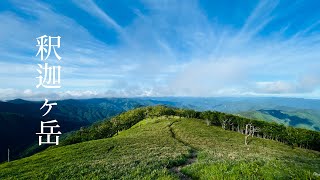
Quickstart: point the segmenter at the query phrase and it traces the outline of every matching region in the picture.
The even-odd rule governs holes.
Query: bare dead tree
[[[223,129],[226,129],[226,126],[230,120],[231,119],[227,118],[223,120],[222,119],[221,125]]]
[[[251,124],[246,124],[245,133],[245,145],[248,145],[247,140],[247,139],[250,135]]]
[[[260,128],[258,127],[252,126],[253,128],[252,127],[252,132],[251,136],[253,137],[255,133],[259,132],[260,130]]]
[[[234,131],[234,124],[235,123],[231,122],[230,121],[229,126],[231,126],[231,130]]]
[[[208,127],[209,126],[211,125],[211,121],[208,119],[206,119],[206,123]]]
[[[247,140],[249,136],[253,137],[256,132],[259,132],[260,128],[254,126],[250,123],[248,124],[246,124],[245,135],[245,145],[248,145],[248,141]]]

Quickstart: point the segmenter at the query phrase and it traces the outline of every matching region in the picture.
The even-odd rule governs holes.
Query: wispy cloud
[[[88,21],[94,20],[103,26],[96,27],[107,36],[110,28],[114,30],[118,37],[117,42],[110,43],[93,32],[90,26],[83,23],[76,15],[72,16],[57,11],[57,7],[50,3],[13,1],[14,7],[24,15],[9,10],[0,12],[0,23],[6,25],[0,31],[0,39],[3,43],[0,47],[2,53],[0,57],[2,82],[10,82],[0,84],[3,94],[1,98],[12,97],[27,97],[24,89],[28,89],[29,97],[35,97],[41,94],[48,94],[46,90],[36,89],[36,65],[40,60],[34,56],[37,50],[35,46],[35,38],[43,34],[52,35],[60,35],[62,39],[62,47],[58,50],[63,59],[60,63],[63,67],[62,81],[66,84],[52,97],[63,98],[71,97],[124,96],[197,96],[264,95],[268,94],[273,95],[316,97],[320,97],[319,90],[320,83],[318,74],[320,53],[320,37],[319,30],[320,26],[318,18],[320,14],[313,13],[311,20],[298,26],[294,16],[299,10],[300,6],[293,4],[284,11],[282,1],[259,1],[244,20],[242,26],[237,27],[224,24],[223,20],[229,17],[222,17],[218,14],[213,18],[208,16],[207,12],[211,11],[210,7],[202,8],[199,1],[142,1],[144,10],[137,8],[129,8],[133,15],[131,22],[124,26],[115,20],[114,15],[107,6],[98,6],[94,0],[80,1],[74,1],[69,4],[70,8],[80,8],[81,12],[88,14]],[[19,33],[14,33],[11,29],[17,29]],[[8,95],[4,92],[11,91]],[[230,13],[230,17],[236,16]]]
[[[91,15],[96,17],[106,24],[107,26],[111,26],[112,27],[121,34],[123,34],[123,28],[113,19],[105,12],[95,4],[92,0],[88,0],[84,2],[85,1],[74,0],[75,4]]]

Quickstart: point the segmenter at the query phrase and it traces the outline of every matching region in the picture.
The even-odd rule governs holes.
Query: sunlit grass
[[[127,179],[143,179],[141,178],[151,179],[160,178],[171,179],[176,178],[165,168],[174,162],[183,161],[184,155],[188,154],[189,148],[178,142],[172,138],[168,128],[170,121],[166,120],[146,119],[128,130],[122,132],[118,135],[112,138],[91,141],[63,147],[49,149],[30,157],[8,163],[0,164],[0,179],[6,178],[33,179],[116,179],[120,178]]]
[[[243,179],[291,179],[293,178],[306,179],[317,178],[312,174],[315,172],[320,172],[320,153],[318,152],[297,148],[293,149],[289,146],[270,140],[252,137],[248,146],[244,145],[244,135],[236,132],[225,131],[221,128],[212,126],[207,127],[205,123],[198,120],[192,120],[188,119],[174,124],[173,127],[177,138],[188,143],[199,151],[198,162],[184,168],[182,171],[196,179],[206,179],[214,177],[214,179],[239,179],[240,176]]]
[[[320,152],[297,148],[293,149],[289,146],[278,142],[254,137],[250,139],[249,146],[244,145],[244,135],[236,132],[223,130],[221,127],[207,126],[204,121],[196,119],[176,118],[168,118],[160,117],[141,121],[129,129],[121,132],[117,135],[111,138],[96,140],[60,147],[47,149],[30,157],[8,163],[0,164],[0,179],[179,179],[169,168],[185,162],[192,148],[197,151],[197,161],[192,164],[182,168],[182,172],[196,179],[295,179],[309,179],[316,178],[312,173],[320,171]],[[175,121],[171,127],[177,139],[173,138],[168,125]]]

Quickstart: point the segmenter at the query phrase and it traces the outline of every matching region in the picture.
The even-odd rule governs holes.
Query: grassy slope
[[[118,135],[112,138],[91,141],[63,147],[49,149],[27,158],[0,165],[0,179],[3,177],[7,178],[13,175],[20,178],[31,179],[37,178],[41,179],[46,178],[53,179],[57,178],[64,179],[87,179],[118,178],[122,177],[126,179],[131,179],[134,177],[138,179],[145,177],[150,178],[170,176],[166,167],[171,163],[172,159],[178,160],[182,158],[184,154],[188,154],[188,148],[171,137],[168,127],[171,121],[159,121],[148,119],[137,124],[130,129],[122,132]]]
[[[253,138],[248,147],[244,146],[242,134],[223,130],[218,127],[207,127],[203,121],[192,119],[171,119],[158,118],[144,120],[127,130],[112,138],[91,141],[58,148],[51,148],[27,158],[0,165],[0,179],[13,178],[38,179],[72,179],[109,179],[113,178],[134,179],[154,179],[158,178],[169,179],[177,179],[176,175],[170,172],[168,168],[180,163],[190,154],[191,149],[195,149],[198,154],[198,160],[194,163],[183,168],[182,171],[195,178],[206,179],[213,176],[218,179],[243,177],[260,179],[264,178],[281,177],[285,178],[296,177],[304,178],[312,177],[313,172],[320,172],[320,153],[302,149],[292,149],[288,146],[269,140]],[[175,134],[175,138],[173,138],[171,131]]]
[[[228,132],[218,127],[208,127],[202,122],[198,122],[194,120],[186,120],[175,124],[173,127],[175,131],[176,137],[183,141],[188,143],[199,151],[198,162],[182,169],[184,172],[197,179],[207,179],[212,176],[218,179],[222,179],[228,177],[228,179],[239,179],[240,176],[244,179],[291,179],[295,177],[306,178],[312,178],[313,172],[320,172],[320,153],[299,148],[293,149],[288,146],[275,141],[252,137],[249,146],[244,146],[244,136],[236,132]]]

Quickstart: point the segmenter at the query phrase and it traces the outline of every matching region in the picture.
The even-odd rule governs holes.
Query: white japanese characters
[[[39,135],[39,146],[43,144],[53,144],[58,145],[59,143],[59,136],[57,136],[61,134],[61,132],[59,131],[55,133],[54,130],[54,128],[59,128],[60,126],[58,124],[54,125],[44,125],[47,124],[51,124],[59,122],[56,120],[50,120],[52,121],[47,121],[45,122],[41,121],[41,132],[39,133],[35,133]],[[51,136],[51,135],[55,135],[55,141],[52,141]],[[43,141],[42,137],[44,137],[41,135],[46,135],[46,141]],[[49,129],[49,132],[46,132],[46,129]]]
[[[49,103],[48,105],[48,99],[45,99],[45,103],[43,105],[40,109],[41,110],[45,107],[46,107],[47,105],[48,109],[45,114],[41,115],[44,116],[45,116],[51,111],[52,107],[52,106],[56,106],[58,104],[56,103]]]
[[[40,69],[37,69],[38,73],[41,74],[37,77],[39,80],[39,82],[37,86],[35,87],[39,88],[41,86],[45,88],[59,88],[61,87],[60,82],[60,73],[61,67],[59,66],[53,66],[49,67],[48,64],[49,63],[45,63],[43,67],[41,64],[38,64],[38,65]],[[43,75],[45,76],[42,76]]]
[[[42,61],[48,59],[48,58],[50,55],[52,48],[53,50],[55,55],[58,60],[61,60],[61,58],[57,53],[55,49],[55,47],[60,48],[60,41],[61,37],[60,36],[54,37],[49,36],[49,37],[46,35],[44,35],[37,38],[37,43],[39,44],[35,45],[39,47],[39,49],[36,55],[37,57],[40,53],[40,57]],[[52,40],[56,40],[56,44],[53,44]],[[44,60],[43,57],[43,56],[46,52],[46,56]]]
[[[60,80],[60,76],[61,66],[50,66],[47,62],[43,64],[38,64],[37,72],[40,74],[37,78],[39,81],[35,88],[41,87],[50,89],[55,88],[61,88]],[[61,36],[53,37],[44,35],[37,38],[36,37],[38,50],[36,56],[40,55],[41,61],[46,61],[50,56],[51,51],[53,50],[55,56],[60,62],[61,58],[56,51],[56,48],[60,48],[60,42]],[[40,133],[36,133],[39,137],[39,146],[43,144],[52,144],[59,145],[59,135],[61,135],[60,131],[55,132],[53,129],[60,128],[56,119],[48,121],[41,121],[41,128]],[[51,111],[53,106],[57,106],[56,102],[48,104],[49,100],[45,98],[45,101],[43,105],[40,109],[48,108],[46,112],[41,116],[43,117],[47,115]],[[45,138],[42,137],[45,136]]]

